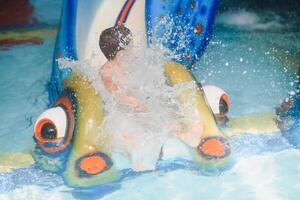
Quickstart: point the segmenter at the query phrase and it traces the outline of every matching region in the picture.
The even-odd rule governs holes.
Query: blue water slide
[[[49,103],[52,104],[62,91],[63,81],[68,78],[71,70],[59,68],[57,59],[61,58],[75,60],[88,59],[92,51],[96,51],[97,53],[101,54],[97,46],[90,45],[91,43],[98,44],[97,37],[90,36],[96,34],[95,29],[98,32],[106,27],[117,25],[124,12],[125,17],[121,23],[133,30],[140,28],[144,29],[146,40],[149,46],[155,41],[159,43],[171,50],[175,56],[170,58],[175,61],[185,65],[187,68],[191,68],[200,58],[209,42],[212,32],[215,13],[217,4],[217,0],[139,0],[123,0],[111,2],[103,0],[92,0],[88,1],[80,0],[64,0],[63,2],[61,18],[53,59],[51,78],[48,85],[49,95]],[[163,23],[166,18],[169,23]]]
[[[172,59],[184,65],[188,68],[190,68],[199,60],[210,40],[212,32],[215,14],[218,1],[216,0],[185,0],[167,1],[149,0],[147,3],[146,11],[148,40],[151,42],[155,36],[156,41],[160,42],[166,47],[172,50],[175,55]]]
[[[56,99],[62,91],[62,82],[67,75],[68,70],[59,69],[58,62],[58,58],[64,58],[77,60],[77,52],[75,42],[76,24],[77,4],[77,0],[65,0],[62,5],[62,11],[59,28],[56,40],[56,43],[53,55],[52,68],[50,81],[48,85],[49,99],[50,106]]]

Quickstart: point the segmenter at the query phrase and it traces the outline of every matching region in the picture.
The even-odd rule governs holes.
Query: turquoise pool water
[[[166,200],[197,199],[295,199],[299,199],[300,191],[300,151],[292,148],[280,135],[272,137],[254,137],[250,135],[232,138],[235,164],[231,169],[218,176],[205,176],[198,171],[182,167],[173,169],[161,170],[130,177],[109,187],[97,187],[98,194],[93,196],[65,186],[61,178],[57,175],[43,172],[33,167],[22,169],[6,174],[0,174],[0,199],[18,200],[23,199],[81,199],[134,200],[161,199]],[[296,82],[296,72],[299,66],[300,29],[294,28],[299,20],[286,21],[280,15],[273,12],[256,12],[244,10],[231,10],[218,15],[214,36],[205,54],[193,71],[199,81],[203,84],[214,84],[226,90],[230,97],[232,104],[230,112],[230,117],[255,113],[271,112],[289,93],[293,93]],[[36,118],[47,106],[48,100],[45,86],[50,76],[51,61],[55,38],[49,36],[41,46],[23,45],[14,47],[7,51],[0,51],[0,98],[1,102],[0,127],[0,152],[22,151],[29,152],[33,149],[34,144],[32,139],[33,127]],[[53,25],[58,23],[60,1],[31,1],[37,6],[36,14],[41,22]]]

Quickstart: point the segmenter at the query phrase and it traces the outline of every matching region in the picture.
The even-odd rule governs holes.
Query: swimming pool
[[[73,199],[80,198],[93,199],[121,199],[268,199],[297,199],[300,193],[300,151],[291,148],[284,138],[279,136],[269,137],[254,137],[250,135],[245,136],[233,138],[236,162],[232,169],[225,171],[221,176],[206,176],[188,167],[171,168],[129,177],[118,183],[98,188],[97,196],[86,196],[86,193],[67,187],[59,176],[41,171],[33,167],[22,169],[6,174],[0,174],[0,199]],[[286,22],[278,14],[265,12],[231,11],[219,14],[213,39],[207,51],[193,72],[202,84],[216,84],[228,92],[232,103],[230,117],[260,112],[270,112],[286,97],[288,92],[293,92],[296,79],[295,75],[299,62],[299,30],[291,28],[289,33],[284,32],[288,26],[293,26],[294,21]],[[47,107],[48,100],[45,86],[50,76],[51,61],[55,38],[47,37],[43,45],[37,46],[26,45],[14,47],[7,51],[0,51],[1,69],[0,91],[1,101],[0,151],[4,152],[19,151],[32,151],[34,144],[32,139],[33,125],[38,115]],[[37,14],[45,23],[56,24],[59,16],[57,7],[60,1],[44,1],[44,3],[33,1],[37,6]],[[44,16],[46,9],[54,12]],[[233,19],[245,19],[234,23]]]

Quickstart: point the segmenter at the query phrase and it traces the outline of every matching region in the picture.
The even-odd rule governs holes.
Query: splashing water
[[[155,48],[148,48],[132,45],[127,50],[120,52],[115,60],[113,65],[109,65],[109,70],[112,75],[113,82],[118,86],[117,92],[108,92],[101,77],[105,67],[101,67],[98,71],[91,67],[91,60],[81,61],[72,61],[60,60],[60,66],[65,67],[71,67],[72,70],[84,75],[88,80],[92,81],[93,86],[102,97],[105,111],[103,126],[104,133],[109,134],[110,142],[109,148],[116,152],[126,155],[131,161],[133,169],[137,171],[151,170],[155,169],[156,164],[159,158],[161,150],[167,139],[173,136],[170,129],[171,124],[180,123],[187,115],[190,120],[195,119],[199,119],[199,113],[190,105],[184,105],[179,101],[179,97],[183,90],[188,89],[196,90],[195,84],[191,83],[187,83],[179,84],[173,87],[169,85],[165,75],[163,66],[167,61],[164,57],[162,52]],[[125,100],[127,98],[134,99],[140,103],[142,107],[138,110],[132,105]]]
[[[298,25],[299,18],[297,16],[293,17],[289,17],[284,15],[283,16],[271,11],[265,11],[255,12],[243,9],[236,10],[232,9],[234,10],[229,10],[219,15],[215,22],[218,24],[233,27],[240,29],[252,30],[259,31],[283,31],[289,29],[295,29]]]

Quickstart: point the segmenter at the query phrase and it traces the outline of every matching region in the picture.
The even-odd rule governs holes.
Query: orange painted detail
[[[195,26],[195,31],[194,31],[196,35],[200,35],[202,32],[203,28],[202,23],[201,25],[200,23]]]
[[[208,139],[202,143],[201,147],[200,145],[200,150],[201,150],[203,154],[210,156],[217,157],[221,157],[225,156],[225,146],[222,141],[218,139],[212,138],[213,139]]]
[[[56,59],[58,59],[62,57],[61,53],[59,52],[57,52],[56,55]]]
[[[134,0],[128,0],[126,3],[126,4],[120,16],[118,23],[117,22],[118,27],[122,26],[127,15],[129,11],[131,6],[134,2]]]
[[[63,87],[64,86],[66,86],[68,82],[68,81],[69,80],[66,79],[62,80]]]
[[[184,57],[185,57],[186,60],[190,59],[190,54],[189,53],[185,53]]]
[[[193,1],[191,3],[191,7],[193,10],[196,6],[196,3],[197,2]]]
[[[97,174],[103,171],[107,166],[106,161],[102,158],[96,155],[92,155],[94,156],[87,157],[82,159],[80,163],[80,169],[84,171],[88,174],[95,175],[93,174]]]
[[[276,107],[276,112],[279,113],[287,112],[293,105],[293,102],[291,98],[289,98],[283,102],[282,103],[277,109]]]

